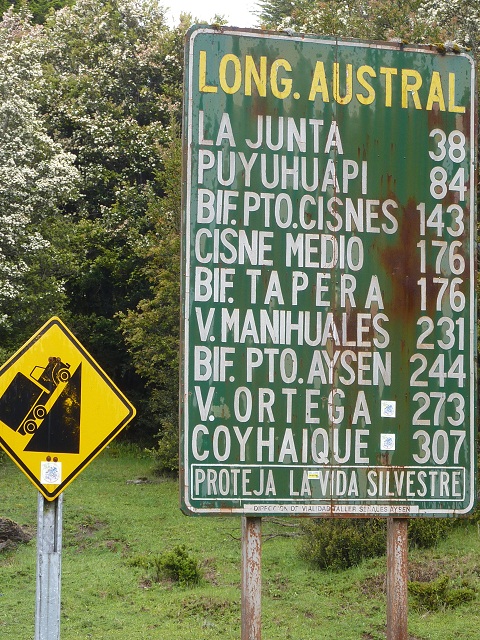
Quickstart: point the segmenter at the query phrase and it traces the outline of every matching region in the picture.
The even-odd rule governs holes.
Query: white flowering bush
[[[42,33],[44,88],[39,100],[50,134],[65,151],[73,154],[80,175],[79,196],[68,210],[74,221],[70,236],[71,268],[63,283],[71,327],[109,373],[136,403],[140,417],[137,422],[144,433],[159,431],[161,418],[157,412],[146,418],[143,409],[150,401],[151,394],[132,348],[127,345],[120,327],[121,314],[143,315],[138,303],[155,296],[155,286],[146,273],[152,261],[149,251],[158,243],[152,211],[166,196],[161,177],[165,170],[165,151],[179,135],[181,119],[184,39],[186,24],[172,30],[166,26],[163,7],[155,0],[78,0],[73,4],[58,11],[45,23]],[[173,386],[177,378],[170,367],[167,375],[158,376]],[[152,370],[156,363],[150,359],[147,364]],[[178,251],[171,259],[178,261]]]
[[[298,32],[312,33],[369,39],[402,41],[408,43],[442,44],[451,43],[470,48],[476,53],[480,35],[480,3],[469,0],[398,0],[394,2],[386,0],[260,0],[260,16],[269,28],[292,29]]]
[[[472,50],[477,56],[480,39],[480,3],[470,0],[424,0],[419,9],[419,19],[433,27],[434,26],[442,31],[443,41],[449,41],[466,47]]]
[[[10,9],[0,23],[0,355],[13,346],[12,339],[18,339],[19,328],[30,329],[29,320],[36,318],[36,324],[44,316],[56,310],[56,303],[62,296],[62,282],[55,277],[51,253],[53,249],[49,234],[53,219],[74,193],[78,173],[73,164],[74,158],[47,134],[47,128],[38,106],[38,99],[43,89],[42,54],[38,28],[31,25],[25,15],[14,14]],[[36,300],[32,306],[32,295]]]
[[[100,206],[113,206],[123,186],[138,185],[139,189],[155,180],[155,174],[161,167],[160,148],[168,138],[168,126],[171,108],[180,110],[181,92],[179,70],[181,66],[168,59],[169,35],[163,18],[164,10],[153,1],[123,0],[113,5],[102,0],[78,0],[75,5],[61,9],[46,26],[46,60],[51,68],[48,94],[44,99],[44,109],[51,127],[66,148],[73,152],[82,171],[83,209],[87,216],[97,218],[100,213]]]

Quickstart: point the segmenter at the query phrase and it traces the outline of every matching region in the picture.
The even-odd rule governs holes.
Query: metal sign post
[[[242,606],[241,623],[241,640],[261,640],[261,518],[242,516],[242,589],[241,602]]]
[[[407,534],[408,520],[388,517],[387,522],[387,640],[408,640],[407,622],[408,618],[408,543]]]
[[[60,640],[60,613],[62,538],[63,516],[63,492],[53,501],[48,501],[38,492],[37,547],[37,572],[36,593],[35,640]]]

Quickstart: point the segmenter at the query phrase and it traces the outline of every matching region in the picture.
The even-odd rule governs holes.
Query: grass
[[[240,640],[240,518],[189,518],[180,513],[177,482],[157,478],[151,474],[151,461],[134,450],[115,445],[99,456],[65,491],[62,569],[62,606],[61,639],[134,640]],[[262,636],[264,640],[385,640],[386,600],[384,589],[385,558],[370,560],[353,569],[339,573],[316,571],[298,558],[296,528],[265,517],[261,529],[265,537],[262,550]],[[32,640],[34,632],[36,546],[34,541],[13,551],[0,553],[0,637],[4,640]],[[408,558],[414,580],[431,580],[449,574],[451,586],[466,584],[476,589],[480,587],[480,539],[476,526],[458,528],[434,550],[426,552],[413,551]],[[470,640],[478,636],[480,613],[477,599],[458,608],[430,613],[410,607],[409,628],[411,640]],[[9,460],[0,461],[0,517],[7,517],[33,528],[36,523],[37,494],[32,485]],[[148,561],[179,545],[185,545],[189,554],[201,562],[204,578],[197,587],[180,587],[167,580],[155,582]],[[147,478],[148,482],[132,483],[139,478]]]

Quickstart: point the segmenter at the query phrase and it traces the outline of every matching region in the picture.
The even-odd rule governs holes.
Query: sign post
[[[35,640],[60,640],[61,587],[62,530],[63,526],[63,493],[53,501],[46,501],[42,494],[38,492],[37,561],[36,602],[35,625]]]
[[[255,518],[266,514],[323,517],[389,517],[403,531],[402,518],[424,516],[444,517],[468,513],[475,505],[476,453],[476,244],[475,200],[476,116],[474,62],[468,54],[441,54],[432,48],[200,26],[192,28],[187,36],[184,126],[181,424],[182,510],[191,515],[235,514]]]
[[[241,623],[241,640],[261,640],[261,517],[242,516],[242,562],[241,569],[242,575],[241,604],[242,608]]]
[[[407,626],[408,614],[408,538],[407,533],[408,519],[389,517],[387,521],[387,640],[408,640],[408,631]]]

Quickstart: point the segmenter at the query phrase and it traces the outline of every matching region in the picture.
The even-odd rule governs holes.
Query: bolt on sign
[[[0,445],[48,501],[54,500],[134,417],[135,409],[93,359],[60,319],[53,317],[0,369]]]
[[[476,120],[474,62],[467,53],[441,55],[431,48],[220,28],[193,27],[187,36],[184,126],[183,333],[181,412],[183,511],[194,514],[406,515],[433,516],[463,514],[473,509],[475,497],[475,162]]]

